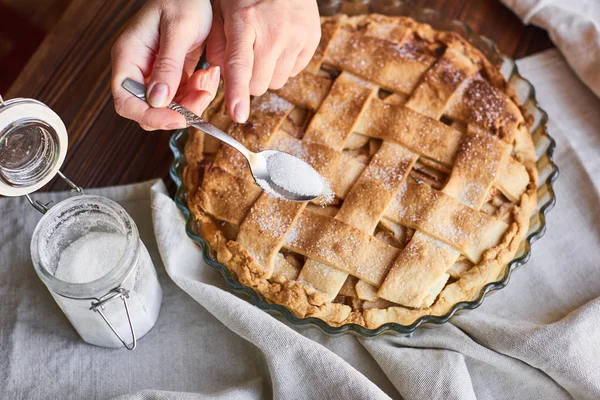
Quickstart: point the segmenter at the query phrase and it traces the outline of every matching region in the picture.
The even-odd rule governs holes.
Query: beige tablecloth
[[[549,130],[557,141],[556,160],[562,172],[556,185],[557,207],[549,214],[547,235],[533,246],[532,260],[515,272],[508,287],[489,297],[479,309],[454,318],[452,322],[436,328],[418,330],[412,338],[387,336],[365,341],[348,335],[332,339],[315,330],[297,332],[225,290],[219,273],[204,265],[198,248],[184,233],[184,219],[159,182],[87,191],[104,195],[120,202],[134,218],[157,267],[165,294],[157,326],[139,342],[136,352],[98,348],[82,343],[33,271],[29,256],[29,239],[39,217],[23,199],[0,199],[0,305],[0,399],[90,399],[94,398],[155,399],[338,398],[342,399],[425,398],[462,399],[533,399],[600,398],[600,101],[576,77],[556,50],[518,61],[521,72],[535,84],[540,102],[551,116]],[[38,194],[43,201],[64,199],[68,193]]]

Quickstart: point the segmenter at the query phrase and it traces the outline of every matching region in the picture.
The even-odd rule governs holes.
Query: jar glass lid
[[[13,99],[8,101],[0,102],[0,194],[8,196],[18,196],[28,194],[37,190],[50,181],[58,172],[66,155],[68,140],[65,127],[60,117],[44,104],[32,99]]]

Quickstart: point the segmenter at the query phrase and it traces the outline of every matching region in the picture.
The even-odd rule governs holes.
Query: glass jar
[[[16,196],[27,195],[39,189],[50,181],[58,172],[66,156],[68,141],[65,125],[57,114],[44,104],[36,100],[19,98],[4,101],[0,96],[0,194],[7,196]]]
[[[155,324],[161,307],[162,291],[152,261],[146,248],[140,239],[135,223],[121,206],[109,199],[98,196],[81,195],[69,198],[50,208],[41,219],[34,232],[31,244],[31,255],[36,272],[67,317],[84,341],[98,346],[135,348],[136,341],[147,333]]]

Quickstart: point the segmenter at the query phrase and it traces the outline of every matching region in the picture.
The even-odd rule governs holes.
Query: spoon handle
[[[206,121],[189,110],[174,102],[172,102],[166,107],[181,114],[185,119],[187,124],[196,128],[216,138],[233,147],[245,156],[246,158],[250,158],[250,151],[238,141],[232,137]],[[125,89],[135,96],[144,101],[146,101],[146,86],[129,78],[127,78],[123,81],[122,85]]]

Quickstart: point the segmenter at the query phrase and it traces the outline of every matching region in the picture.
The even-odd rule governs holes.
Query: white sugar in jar
[[[115,202],[99,196],[76,196],[61,202],[53,207],[33,200],[30,195],[58,175],[78,194],[84,191],[59,171],[67,153],[68,139],[65,125],[57,114],[38,100],[18,98],[4,101],[0,95],[0,196],[25,196],[34,208],[44,215],[35,229],[31,245],[31,253],[35,270],[76,330],[85,341],[98,346],[135,348],[138,339],[145,335],[155,324],[161,306],[162,292],[152,261],[138,234],[137,228],[129,215]]]
[[[81,195],[64,200],[48,210],[35,229],[31,244],[31,252],[35,270],[67,317],[84,341],[97,346],[134,348],[137,340],[146,334],[155,324],[161,307],[162,291],[149,253],[140,239],[135,223],[122,207],[107,198],[97,196]]]

